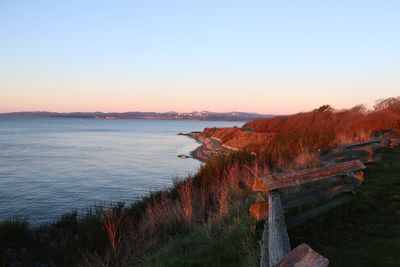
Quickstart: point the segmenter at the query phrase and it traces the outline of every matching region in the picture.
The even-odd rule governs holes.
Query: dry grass
[[[319,153],[316,151],[311,151],[306,148],[302,148],[299,152],[294,159],[293,164],[293,169],[302,169],[311,167],[315,166],[319,164]]]
[[[192,196],[193,192],[193,181],[192,179],[188,179],[187,181],[181,183],[178,187],[178,195],[179,195],[182,212],[182,216],[185,223],[190,225],[192,221],[193,217],[193,209],[192,204],[193,200]]]
[[[259,150],[260,144],[267,145],[273,138],[275,134],[268,134],[264,133],[252,132],[245,131],[239,128],[206,128],[203,133],[208,136],[210,136],[220,141],[223,146],[233,150],[241,150],[245,149],[250,150]]]
[[[351,134],[343,132],[339,132],[336,136],[334,142],[335,145],[338,146],[342,145],[349,144],[366,141],[371,140],[374,138],[374,134],[371,130],[367,130],[361,129],[359,130],[353,130]]]
[[[217,210],[218,217],[219,219],[223,219],[228,214],[229,210],[229,198],[228,200],[229,194],[229,183],[227,182],[223,182],[220,186],[218,192],[218,212]]]
[[[118,234],[120,222],[121,222],[122,216],[113,216],[111,212],[107,209],[104,213],[104,228],[106,232],[112,249],[114,253],[116,253],[120,242],[120,235]]]
[[[351,109],[345,110],[333,110],[329,106],[325,106],[310,112],[296,114],[288,116],[279,116],[272,118],[255,120],[247,123],[243,126],[243,129],[253,129],[253,132],[249,132],[236,128],[230,139],[222,139],[222,141],[228,143],[234,140],[238,146],[254,150],[254,144],[260,149],[270,146],[279,146],[286,145],[288,150],[289,142],[282,142],[282,137],[285,136],[289,138],[297,139],[295,143],[300,144],[297,136],[301,136],[303,145],[312,152],[317,150],[328,149],[338,145],[355,142],[368,140],[380,133],[395,129],[400,129],[400,98],[394,98],[389,101],[381,100],[378,104],[376,109],[372,110],[368,110],[363,106],[357,106]],[[255,142],[252,146],[248,145],[247,141],[251,137],[240,138],[241,134],[245,132],[255,137]],[[271,137],[267,140],[264,140],[257,137],[261,134]],[[295,144],[293,154],[300,149]],[[282,152],[285,148],[280,147],[276,153]],[[214,129],[214,133],[218,135],[218,129]],[[241,145],[239,139],[243,139]],[[225,127],[224,131],[229,131]]]
[[[155,238],[163,239],[167,235],[173,231],[176,225],[182,222],[183,215],[182,214],[182,209],[178,201],[171,198],[167,192],[163,192],[160,199],[155,199],[152,204],[146,207],[144,216],[142,218],[141,226],[138,230],[147,236],[151,236]]]

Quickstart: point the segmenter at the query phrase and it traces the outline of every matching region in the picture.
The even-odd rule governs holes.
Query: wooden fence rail
[[[329,265],[329,260],[316,252],[309,246],[307,244],[303,243],[287,254],[274,266],[281,267],[299,266],[316,267],[325,267]]]
[[[250,207],[251,214],[257,220],[265,221],[263,234],[260,242],[261,252],[261,267],[278,266],[319,266],[323,267],[328,266],[329,260],[320,255],[304,243],[291,251],[287,229],[296,226],[321,213],[341,205],[351,200],[356,191],[361,185],[363,181],[363,170],[367,167],[363,164],[380,160],[382,147],[392,147],[398,145],[398,140],[391,138],[381,139],[347,145],[340,149],[321,158],[321,162],[326,162],[325,166],[298,171],[274,174],[263,177],[256,178],[253,185],[253,191],[268,193],[268,201],[259,202]],[[309,207],[306,211],[285,219],[285,213],[298,206]],[[313,203],[320,203],[317,207]]]
[[[345,162],[322,167],[303,170],[295,172],[281,173],[255,179],[253,186],[253,191],[269,192],[273,190],[296,186],[303,184],[326,179],[334,177],[340,175],[346,175],[346,174],[363,170],[366,167],[358,160],[353,160],[351,161]]]

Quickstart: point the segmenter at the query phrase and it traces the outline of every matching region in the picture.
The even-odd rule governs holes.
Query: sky
[[[128,111],[174,111],[183,112],[207,110],[221,112],[234,111],[255,112],[269,114],[285,114],[307,111],[327,103],[339,109],[361,104],[372,106],[375,100],[400,95],[400,1],[294,1],[206,1],[132,1],[74,1],[34,1],[0,0],[0,112],[29,111],[56,111],[60,112],[87,111],[121,112]]]

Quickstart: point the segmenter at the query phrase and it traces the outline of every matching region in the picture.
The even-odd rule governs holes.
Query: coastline
[[[233,151],[226,148],[221,145],[220,141],[217,140],[210,137],[205,136],[202,132],[191,132],[189,133],[179,133],[178,135],[186,136],[197,141],[201,145],[194,150],[190,152],[191,157],[200,161],[205,162],[210,159],[223,155],[227,155]]]

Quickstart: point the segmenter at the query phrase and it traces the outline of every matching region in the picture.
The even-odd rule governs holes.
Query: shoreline
[[[205,162],[213,158],[223,155],[227,155],[233,151],[226,148],[221,145],[220,141],[217,140],[210,137],[205,136],[202,132],[191,132],[189,133],[179,133],[178,135],[186,136],[197,141],[201,145],[194,150],[189,153],[191,157],[200,161]]]

